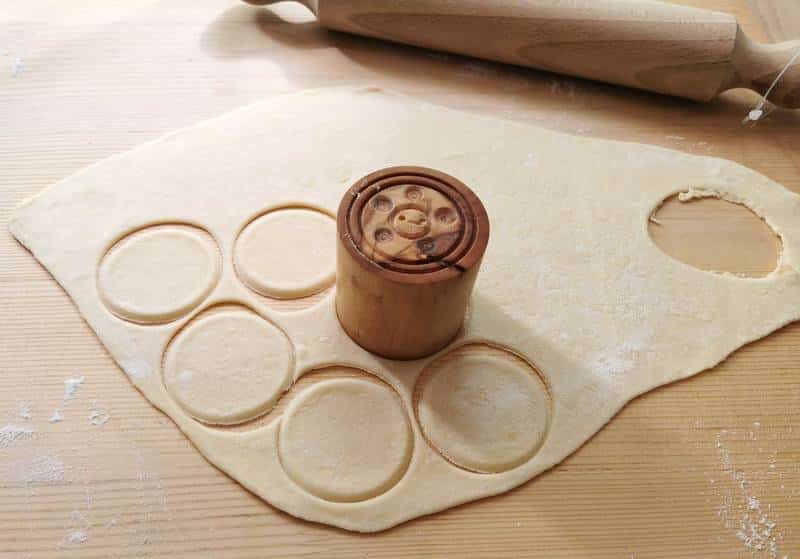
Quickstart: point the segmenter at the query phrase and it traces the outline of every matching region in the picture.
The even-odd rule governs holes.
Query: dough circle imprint
[[[334,220],[323,212],[305,208],[284,208],[270,211],[249,223],[243,230],[237,240],[234,252],[235,267],[240,278],[250,289],[264,296],[280,299],[293,299],[312,295],[332,285],[335,277],[335,248],[336,230]]]
[[[450,355],[445,355],[423,374],[417,409],[420,424],[429,441],[446,458],[460,467],[477,472],[496,473],[511,469],[530,459],[541,444],[548,428],[550,403],[546,388],[536,372],[518,357],[493,349],[489,353],[471,354],[463,348]]]
[[[378,381],[355,379],[334,379],[319,382],[298,395],[289,405],[282,420],[279,439],[279,452],[282,465],[289,476],[299,485],[314,495],[330,501],[347,502],[362,501],[383,493],[396,484],[405,472],[412,452],[413,440],[407,417],[400,400],[393,390]]]
[[[291,384],[293,357],[290,342],[280,330],[254,313],[243,308],[225,308],[210,312],[194,320],[178,333],[168,347],[164,361],[164,381],[169,392],[188,414],[199,420],[213,424],[235,424],[252,419],[268,411]]]
[[[118,241],[105,255],[100,264],[97,277],[99,294],[107,307],[116,315],[124,319],[141,323],[161,323],[173,320],[187,313],[203,301],[216,284],[220,271],[220,257],[216,245],[208,234],[194,227],[178,225],[161,225],[146,228],[131,234]]]

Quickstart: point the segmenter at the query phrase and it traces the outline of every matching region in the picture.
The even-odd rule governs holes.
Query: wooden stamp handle
[[[701,101],[711,100],[720,92],[736,87],[752,88],[763,94],[796,51],[797,42],[769,45],[755,43],[744,37],[733,15],[650,0],[456,0],[412,0],[377,2],[373,0],[299,0],[315,13],[321,24],[332,29],[408,44],[623,85]],[[769,97],[776,104],[794,108],[799,106],[800,64],[795,62]],[[270,0],[249,0],[255,3],[270,3]]]
[[[357,181],[343,196],[337,215],[337,268],[336,309],[341,326],[355,342],[375,354],[394,359],[417,359],[440,350],[456,336],[462,327],[469,300],[489,237],[489,221],[485,209],[474,192],[455,178],[435,170],[421,167],[403,166],[378,170]]]

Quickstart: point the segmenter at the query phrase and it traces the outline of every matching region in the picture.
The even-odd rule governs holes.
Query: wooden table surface
[[[413,521],[378,535],[360,535],[295,520],[260,501],[206,462],[165,416],[150,407],[119,371],[56,282],[4,231],[11,209],[22,200],[81,167],[158,136],[269,95],[308,87],[372,83],[448,106],[589,136],[639,141],[742,162],[800,193],[800,114],[778,110],[755,128],[740,124],[757,97],[738,91],[705,105],[321,31],[299,5],[256,8],[233,0],[28,1],[0,7],[0,410],[0,456],[0,558],[89,557],[328,557],[751,558],[800,558],[800,325],[793,325],[742,349],[714,370],[645,395],[628,405],[606,428],[560,466],[510,493]],[[652,233],[666,249],[700,266],[764,274],[775,261],[776,244],[770,232],[745,210],[709,201],[665,207]],[[771,41],[800,36],[800,5],[794,0],[692,0],[691,4],[733,12],[753,37]],[[64,379],[85,377],[72,399],[64,403]],[[103,426],[90,422],[92,411],[111,415]],[[64,421],[48,422],[55,409],[63,409]]]

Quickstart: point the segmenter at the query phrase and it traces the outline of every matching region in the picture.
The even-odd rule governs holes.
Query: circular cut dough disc
[[[332,285],[335,277],[335,249],[336,231],[334,219],[320,212],[308,209],[289,208],[269,212],[247,225],[237,240],[234,257],[236,270],[244,283],[258,294],[280,299],[292,299],[312,295]]]
[[[249,310],[221,310],[199,318],[187,325],[175,338],[168,348],[164,370],[166,387],[178,403],[194,418],[212,424],[235,424],[257,417],[272,408],[279,397],[290,385],[292,377],[292,351],[287,337],[274,326]]]
[[[397,483],[405,471],[411,455],[413,439],[407,419],[399,398],[391,389],[375,382],[356,379],[335,379],[319,382],[301,393],[290,403],[282,420],[279,443],[279,450],[281,462],[288,475],[299,485],[314,495],[330,501],[349,502],[361,501],[382,494]]]
[[[549,399],[544,386],[535,373],[525,367],[496,356],[462,355],[444,364],[426,379],[418,404],[418,416],[425,435],[439,452],[456,465],[477,472],[494,473],[508,470],[521,464],[530,458],[538,448],[546,432],[549,412]]]
[[[205,299],[216,283],[220,268],[218,251],[211,241],[198,234],[179,228],[158,227],[139,232],[121,241],[110,250],[101,262],[98,273],[98,288],[102,299],[112,312],[125,319],[143,323],[158,323],[173,320],[187,313]]]

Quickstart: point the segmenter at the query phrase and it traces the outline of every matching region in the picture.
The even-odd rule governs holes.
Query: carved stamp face
[[[464,231],[464,223],[456,205],[448,196],[433,188],[425,186],[401,184],[382,189],[362,207],[360,219],[361,230],[363,234],[361,250],[375,260],[399,262],[414,264],[446,259],[457,245]]]

